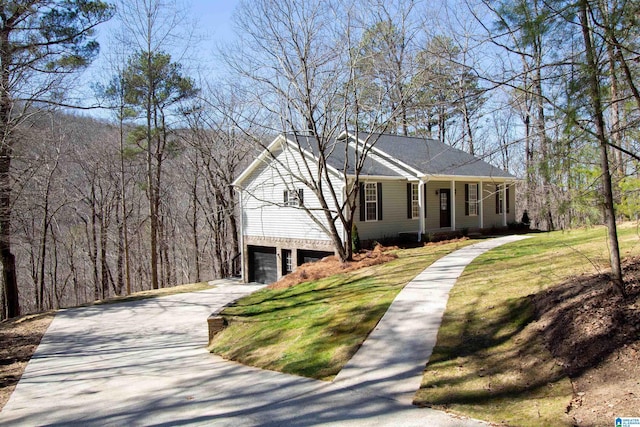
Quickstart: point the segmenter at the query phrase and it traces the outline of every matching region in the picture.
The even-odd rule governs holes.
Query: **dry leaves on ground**
[[[623,298],[611,284],[606,274],[575,277],[539,296],[535,300],[542,331],[548,348],[571,378],[574,390],[574,398],[567,411],[577,426],[613,425],[615,417],[640,417],[640,257],[625,260],[624,270],[628,298]]]
[[[3,408],[21,377],[28,362],[31,358],[44,334],[54,317],[54,313],[49,312],[41,314],[24,316],[19,318],[5,321],[0,323],[0,410]]]

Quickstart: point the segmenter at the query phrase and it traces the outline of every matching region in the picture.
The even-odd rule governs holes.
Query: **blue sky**
[[[191,0],[191,15],[197,19],[202,29],[209,33],[212,39],[227,39],[232,37],[232,27],[231,18],[234,10],[239,1],[237,0]]]
[[[187,21],[191,23],[196,22],[196,39],[199,40],[194,50],[190,55],[196,57],[198,65],[205,68],[206,72],[215,74],[214,50],[216,45],[233,39],[233,30],[232,15],[240,0],[188,0],[184,2],[186,9]],[[93,93],[92,86],[99,82],[105,82],[109,76],[108,56],[113,33],[118,30],[118,22],[115,18],[110,21],[98,27],[98,40],[101,46],[101,53],[91,66],[79,76],[78,85],[71,96],[81,103],[92,104]],[[88,115],[105,118],[109,115],[107,111],[91,110]],[[189,69],[189,64],[182,64]]]

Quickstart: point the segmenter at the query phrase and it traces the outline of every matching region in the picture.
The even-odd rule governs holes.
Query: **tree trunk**
[[[197,191],[199,167],[196,156],[194,178],[192,185],[192,217],[191,221],[192,231],[192,236],[194,248],[195,277],[195,282],[200,282],[201,278],[200,267],[200,252],[198,232],[198,200]]]
[[[8,65],[12,60],[9,48],[9,30],[3,29],[0,33],[0,81],[0,193],[0,256],[2,264],[3,274],[4,293],[6,308],[6,318],[18,317],[20,313],[19,295],[16,272],[15,257],[11,250],[11,240],[12,232],[11,227],[12,205],[11,161],[12,157],[12,132],[10,128],[12,103],[7,90],[10,86]]]
[[[103,207],[100,214],[100,258],[101,280],[101,296],[103,300],[108,297],[109,281],[109,269],[107,259],[107,236],[106,213]]]
[[[91,247],[90,256],[93,266],[94,294],[94,300],[99,300],[101,295],[99,274],[98,269],[98,254],[97,231],[97,222],[96,220],[98,215],[96,207],[95,183],[92,183],[91,188],[91,237],[90,241]]]
[[[554,218],[552,210],[550,189],[551,183],[550,174],[551,176],[550,166],[549,145],[546,130],[544,107],[544,102],[541,71],[542,63],[541,52],[536,48],[536,66],[534,82],[535,99],[537,111],[536,118],[536,124],[541,153],[540,167],[543,180],[543,211],[547,225],[548,230],[553,231],[555,228]]]
[[[49,224],[48,223],[48,208],[49,204],[47,195],[45,197],[44,213],[42,223],[42,233],[40,245],[40,267],[38,289],[36,294],[37,296],[37,307],[38,311],[44,311],[44,302],[45,280],[46,249]]]
[[[596,134],[600,147],[600,163],[602,174],[602,180],[604,200],[604,208],[605,222],[608,230],[611,270],[611,279],[622,295],[626,296],[625,288],[622,274],[620,254],[617,235],[617,229],[613,197],[611,176],[609,168],[608,151],[608,141],[606,137],[600,86],[597,73],[598,71],[593,44],[591,38],[592,31],[588,19],[587,0],[581,0],[579,4],[579,15],[585,47],[587,65],[585,69],[588,75],[589,89],[596,130]]]
[[[117,236],[118,240],[117,245],[116,270],[115,295],[121,295],[122,291],[125,287],[124,260],[124,227],[120,216],[121,214],[120,208],[121,202],[121,194],[119,193],[116,199],[116,203],[117,207],[115,211],[115,218],[117,226]]]
[[[158,245],[157,241],[158,225],[158,207],[156,202],[158,197],[157,190],[155,186],[153,160],[153,126],[157,119],[154,114],[153,95],[155,88],[153,85],[152,52],[150,44],[147,50],[147,79],[149,85],[146,96],[145,104],[146,112],[147,172],[149,203],[150,229],[151,284],[153,289],[159,289],[158,268]],[[149,38],[148,43],[151,43]]]

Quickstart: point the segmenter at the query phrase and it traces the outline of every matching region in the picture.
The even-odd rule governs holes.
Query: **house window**
[[[496,186],[496,214],[503,214],[503,205],[506,209],[507,215],[510,211],[509,200],[510,194],[509,196],[510,191],[509,186],[504,185],[500,185]],[[504,204],[503,202],[505,194],[506,192],[506,200]],[[506,190],[505,187],[506,186]]]
[[[284,190],[283,195],[283,202],[284,206],[288,206],[295,207],[302,206],[303,202],[303,189],[299,189],[295,190]]]
[[[468,187],[468,216],[478,216],[478,184],[469,184]]]
[[[415,219],[419,217],[420,213],[419,198],[419,187],[417,183],[412,183],[411,186],[411,218]]]
[[[293,270],[293,262],[292,251],[287,249],[283,249],[282,252],[282,271],[283,275],[290,274]]]
[[[365,183],[361,182],[359,185],[359,212],[360,210],[359,220],[363,222],[368,221],[383,221],[382,194],[382,183]]]
[[[364,187],[365,193],[365,221],[377,221],[378,219],[377,210],[378,212],[378,198],[377,183],[366,183]]]

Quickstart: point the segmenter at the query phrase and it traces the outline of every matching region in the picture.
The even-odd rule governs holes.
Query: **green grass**
[[[435,260],[471,242],[465,241],[456,243],[399,251],[397,259],[388,263],[305,283],[283,290],[265,289],[240,300],[223,312],[229,323],[228,327],[214,339],[210,349],[226,358],[257,367],[325,380],[331,380],[351,357],[375,326],[397,294],[406,284]]]
[[[572,397],[572,385],[545,347],[535,321],[531,295],[540,293],[574,275],[599,273],[607,270],[608,256],[605,228],[597,228],[540,234],[529,239],[497,248],[476,259],[465,271],[451,293],[435,349],[425,372],[422,385],[415,398],[415,404],[434,407],[494,422],[520,426],[559,425],[572,425],[565,412]],[[635,225],[625,224],[619,228],[619,240],[623,256],[640,255],[640,238]]]

